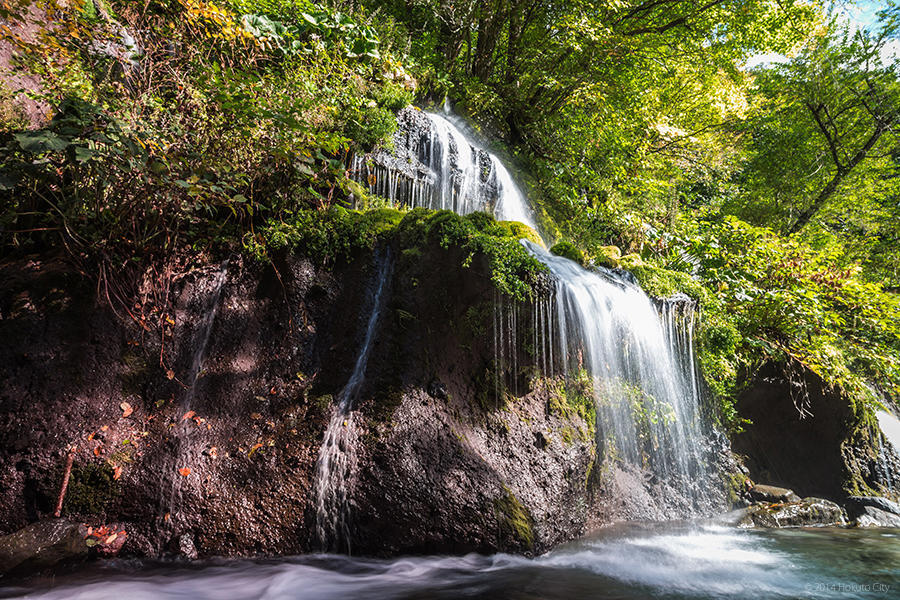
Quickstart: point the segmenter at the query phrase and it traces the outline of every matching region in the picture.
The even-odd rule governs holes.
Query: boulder
[[[86,542],[88,531],[84,525],[60,519],[55,519],[36,522],[8,535],[0,537],[0,573],[31,571],[47,568],[64,561],[86,557],[90,549]]]
[[[878,496],[848,496],[846,503],[847,513],[854,517],[856,512],[862,512],[863,508],[868,507],[876,508],[884,512],[900,516],[900,505],[886,498]]]
[[[877,496],[849,496],[845,503],[848,516],[857,527],[900,527],[900,505],[885,498]]]
[[[824,499],[809,497],[797,502],[763,504],[756,504],[746,509],[746,513],[738,523],[738,527],[752,527],[773,528],[796,527],[831,526],[847,524],[842,508],[833,502]]]
[[[865,528],[871,527],[876,528],[900,528],[900,515],[895,514],[870,506],[865,506],[854,521],[854,526]]]
[[[767,485],[756,484],[749,490],[749,494],[752,500],[757,502],[770,503],[798,502],[802,499],[792,490],[785,488]]]

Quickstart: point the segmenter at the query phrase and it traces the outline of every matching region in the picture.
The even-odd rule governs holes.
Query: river
[[[25,586],[0,588],[0,597],[16,598],[141,600],[146,599],[388,599],[419,599],[564,600],[665,598],[677,599],[762,598],[900,598],[900,530],[811,529],[751,530],[696,523],[630,524],[609,527],[533,559],[503,554],[430,557],[407,557],[388,560],[319,554],[288,558],[182,563],[114,560],[92,565],[88,570],[30,582]]]

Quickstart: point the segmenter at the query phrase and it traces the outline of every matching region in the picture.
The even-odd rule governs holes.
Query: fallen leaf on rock
[[[129,417],[134,411],[133,407],[127,402],[121,402],[120,407],[123,412],[122,417],[125,418]]]
[[[96,446],[93,451],[93,453],[94,455],[99,457],[101,453],[101,448],[100,446]]]
[[[169,380],[170,380],[174,379],[175,375],[174,371],[170,369],[166,371],[166,375]]]
[[[117,480],[121,477],[122,471],[122,467],[117,465],[114,469],[113,480]]]
[[[115,541],[117,539],[118,535],[119,534],[114,533],[104,540],[104,544],[108,545]]]
[[[183,416],[181,420],[183,421],[189,419],[190,419],[196,415],[195,411],[191,410],[186,412]]]
[[[179,473],[183,476],[186,477],[190,475],[191,473],[191,469],[186,467],[184,468],[179,469]]]
[[[108,425],[104,425],[100,427],[100,430],[104,432],[108,430],[109,428],[109,426]]]
[[[258,420],[262,418],[262,415],[258,413],[255,412],[250,414],[251,419]]]

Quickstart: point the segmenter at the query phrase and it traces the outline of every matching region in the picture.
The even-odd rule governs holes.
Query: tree
[[[882,176],[892,165],[891,150],[896,146],[900,116],[900,80],[897,63],[884,63],[882,53],[895,28],[887,25],[875,34],[862,30],[853,32],[833,25],[829,31],[810,41],[799,55],[785,65],[777,65],[758,74],[755,92],[762,111],[753,131],[756,157],[749,163],[746,176],[769,190],[754,189],[751,193],[774,193],[790,209],[782,229],[788,233],[796,233],[806,226],[849,181]],[[793,193],[793,198],[778,191]]]

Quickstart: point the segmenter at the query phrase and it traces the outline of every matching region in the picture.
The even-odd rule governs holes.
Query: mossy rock
[[[586,262],[586,258],[583,252],[572,243],[566,240],[559,242],[550,248],[550,252],[576,262],[583,266]]]
[[[76,463],[72,470],[64,502],[64,512],[78,514],[99,514],[105,512],[109,505],[118,498],[120,491],[118,483],[114,478],[114,470],[109,464],[83,463]]]
[[[631,269],[645,265],[640,255],[635,253],[631,253],[622,257],[619,262],[621,267],[625,269]]]
[[[542,247],[544,247],[543,241],[535,230],[527,225],[516,221],[500,221],[498,224],[508,231],[510,236],[519,240],[526,239]]]
[[[621,258],[622,260],[621,250],[616,246],[604,246],[599,248],[596,254],[595,259],[596,264],[609,268],[617,268],[621,266]]]
[[[509,489],[504,486],[502,496],[494,500],[495,514],[502,532],[506,533],[523,545],[526,549],[533,549],[535,544],[535,537],[533,529],[533,520],[529,512]]]
[[[680,292],[704,304],[707,299],[707,293],[700,283],[696,281],[687,273],[665,269],[644,263],[640,265],[635,265],[629,269],[636,278],[641,286],[648,295],[659,298],[668,298]]]

